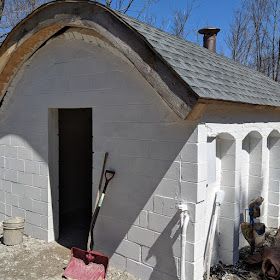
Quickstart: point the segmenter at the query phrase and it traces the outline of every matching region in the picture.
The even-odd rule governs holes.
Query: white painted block
[[[144,264],[135,261],[130,259],[127,259],[127,272],[128,272],[136,277],[137,277],[143,280],[148,280],[152,274],[153,272],[153,268]]]
[[[132,226],[129,230],[127,236],[129,241],[135,242],[136,244],[143,245],[149,247],[151,247],[154,243],[156,239],[155,233],[153,231],[135,226]]]
[[[124,257],[120,255],[115,253],[116,254],[112,254],[114,255],[110,257],[110,265],[112,265],[114,267],[124,271],[126,270],[126,263],[127,259]]]
[[[206,190],[206,181],[197,183],[187,182],[181,182],[181,195],[183,200],[188,202],[197,203],[201,202],[201,201],[205,200]]]
[[[203,164],[186,163],[182,163],[182,180],[184,181],[196,183],[202,182],[206,180],[207,178],[207,168],[206,164],[202,163]]]
[[[138,261],[140,261],[141,257],[141,247],[135,243],[127,240],[122,240],[122,241],[116,250],[116,253],[127,258],[132,259]]]

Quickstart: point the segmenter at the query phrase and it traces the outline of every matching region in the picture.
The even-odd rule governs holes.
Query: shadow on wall
[[[117,252],[119,257],[116,261],[119,266],[124,266],[125,261],[121,256],[127,257],[127,270],[135,273],[137,277],[141,276],[148,279],[177,279],[178,258],[180,254],[180,230],[178,226],[180,219],[175,205],[179,196],[179,159],[176,159],[193,131],[185,128],[185,139],[178,142],[166,141],[167,142],[155,141],[148,142],[152,149],[145,155],[137,155],[132,153],[143,150],[143,142],[138,140],[132,151],[125,142],[121,145],[110,138],[107,143],[103,142],[98,151],[109,151],[108,168],[116,170],[116,174],[108,191],[96,225],[94,233],[96,242],[96,249],[104,252],[110,256]],[[130,154],[123,155],[123,149],[128,149]],[[148,276],[141,275],[142,271],[147,271]],[[153,267],[153,271],[146,266]],[[158,131],[152,132],[156,135]],[[139,271],[139,275],[134,271]]]
[[[174,256],[176,249],[178,257],[180,253],[178,253],[180,229],[178,225],[180,220],[175,204],[179,194],[179,161],[177,157],[192,133],[196,126],[189,127],[182,123],[167,125],[163,128],[167,131],[170,129],[170,138],[165,141],[160,140],[151,140],[135,141],[128,145],[126,140],[115,139],[109,135],[105,138],[97,139],[95,154],[97,156],[105,151],[109,152],[107,168],[116,170],[116,176],[110,186],[94,231],[97,249],[111,256],[116,253],[131,260],[127,265],[129,270],[138,271],[135,267],[140,266],[139,271],[146,265],[155,268],[153,272],[149,267],[150,279],[159,279],[164,277],[168,279],[177,279],[177,267],[178,259]],[[33,159],[45,165],[48,161],[48,151],[42,143],[46,143],[48,136],[47,130],[37,134],[31,133],[28,129],[10,137],[21,140],[14,146],[29,153],[32,148]],[[51,194],[52,198],[58,197],[58,189],[51,179]],[[48,226],[42,227],[30,224],[29,235],[34,228],[41,228],[46,232]],[[31,199],[26,193],[19,198],[23,201]],[[57,231],[57,213],[54,213],[54,227]],[[161,132],[155,129],[152,133],[156,139]],[[53,209],[57,206],[58,200],[52,199]],[[179,133],[176,140],[172,140],[172,133]],[[13,145],[13,140],[6,142],[8,146]],[[58,172],[54,165],[50,172]],[[22,209],[13,207],[15,213]],[[96,131],[98,125],[102,126],[102,123],[95,123]],[[94,166],[94,174],[100,166]],[[142,148],[144,143],[148,148],[148,150]],[[23,188],[25,183],[19,183]],[[25,210],[32,212],[32,208]],[[47,234],[40,237],[47,238]],[[167,202],[167,207],[163,206]],[[49,224],[49,229],[53,226]],[[37,128],[33,126],[33,130]],[[2,135],[5,133],[3,129]]]

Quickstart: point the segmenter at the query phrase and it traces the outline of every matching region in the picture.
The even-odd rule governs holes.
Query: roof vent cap
[[[211,27],[207,27],[199,30],[198,33],[204,35],[203,40],[203,47],[204,47],[211,51],[215,53],[216,51],[216,37],[220,30],[219,28]]]

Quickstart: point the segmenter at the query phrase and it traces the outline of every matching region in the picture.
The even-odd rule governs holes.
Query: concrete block
[[[17,150],[18,159],[28,160],[32,160],[32,150],[24,147],[18,147]]]
[[[126,270],[126,263],[127,259],[124,257],[120,255],[115,253],[116,254],[112,254],[114,255],[110,257],[110,265],[112,265],[112,266],[124,271]]]
[[[165,216],[161,215],[151,212],[149,212],[148,219],[149,222],[148,227],[151,230],[153,230],[157,232],[161,232],[164,231],[164,230],[171,220],[170,218]]]
[[[194,262],[199,259],[203,258],[204,254],[205,247],[204,244],[204,240],[202,240],[196,243],[186,243],[186,261],[189,262]],[[180,257],[182,256],[177,256]]]
[[[18,180],[18,176],[17,171],[13,170],[12,170],[5,169],[4,174],[4,179],[8,181],[15,182],[19,181]]]
[[[162,179],[159,184],[156,190],[155,189],[155,194],[156,194],[167,197],[174,198],[179,195],[179,184],[178,180],[174,180]],[[154,209],[149,209],[152,210]]]
[[[5,158],[5,168],[19,171],[24,171],[24,161],[22,160],[17,159],[13,158]]]
[[[7,193],[6,196],[6,203],[10,205],[17,206],[19,206],[19,197],[13,194],[9,193]]]
[[[142,227],[147,228],[148,226],[148,212],[146,211],[141,211],[139,215],[139,226]]]
[[[254,176],[261,176],[262,172],[262,163],[260,162],[258,163],[251,163],[249,169],[249,175]]]
[[[2,155],[0,158],[0,167],[3,168],[5,167],[5,159]]]
[[[238,188],[232,187],[221,186],[221,190],[223,190],[225,195],[224,198],[224,202],[231,203],[239,203],[240,201],[240,192],[236,189]]]
[[[144,264],[137,262],[133,260],[127,259],[127,272],[133,275],[138,278],[142,279],[143,280],[148,280],[152,274],[153,272],[153,268]]]
[[[32,204],[32,200],[30,198],[24,197],[23,198],[19,198],[19,207],[26,210],[33,211]]]
[[[194,223],[196,222],[203,221],[205,217],[205,211],[206,211],[205,207],[205,203],[203,202],[199,203],[196,203],[198,204],[192,203],[187,203],[188,208],[189,212],[190,221]]]
[[[269,204],[268,205],[268,215],[274,217],[278,218],[280,215],[280,209],[279,205]]]
[[[41,224],[41,218],[40,214],[28,211],[26,211],[26,220],[28,223],[38,226],[42,225]]]
[[[179,154],[181,149],[184,145],[184,142],[166,142],[154,141],[150,141],[149,146],[149,157],[153,158],[151,159],[155,159],[166,160],[175,161]]]
[[[131,241],[137,244],[142,245],[149,247],[150,247],[154,244],[156,237],[153,231],[135,226],[132,226],[128,232],[128,234],[127,236],[129,241]]]
[[[29,224],[30,223],[25,222],[24,229],[24,233],[29,236],[33,236],[33,225]]]
[[[5,156],[11,158],[17,158],[17,148],[12,146],[6,146],[5,149]]]
[[[5,206],[5,212],[6,216],[11,217],[12,215],[12,206],[7,204]]]
[[[40,163],[40,175],[47,176],[49,175],[49,169],[47,164],[45,163]]]
[[[195,262],[186,262],[186,277],[188,277],[188,279],[200,280],[203,279],[204,270],[203,261],[203,257]]]
[[[221,180],[221,185],[223,186],[234,187],[236,183],[236,172],[229,170],[230,171],[224,170],[222,171]]]
[[[25,145],[25,141],[21,138],[15,135],[11,135],[11,146],[23,146]]]
[[[268,202],[271,204],[279,205],[280,199],[280,193],[276,192],[278,193],[274,192],[268,192]]]
[[[26,173],[39,174],[40,172],[40,163],[35,161],[27,160],[25,160],[25,171]]]
[[[48,216],[48,207],[49,207],[48,203],[34,200],[32,202],[32,207],[33,211],[42,215]]]
[[[180,171],[180,166],[179,162],[173,162],[164,176],[164,178],[168,179],[177,180],[180,178],[180,173],[179,169]]]
[[[164,272],[175,277],[177,275],[177,271],[178,259],[175,257],[162,252],[159,250],[153,248],[149,248],[144,246],[142,246],[142,261],[143,263],[152,267],[156,267],[162,272]]]
[[[6,192],[5,192],[2,190],[0,190],[0,202],[5,203],[6,201]]]
[[[200,124],[198,125],[193,127],[192,132],[188,140],[189,143],[206,143],[207,139],[207,130],[205,126],[205,124]]]
[[[15,216],[25,218],[25,210],[15,206],[12,206],[12,216],[15,217]]]
[[[21,184],[16,183],[12,183],[12,193],[18,196],[23,197],[25,194],[25,186]]]
[[[274,192],[280,192],[280,181],[274,180],[270,180],[269,183],[269,191]]]
[[[49,198],[48,193],[49,192],[48,189],[40,189],[41,191],[41,201],[44,202],[49,202]]]
[[[227,154],[226,155],[222,157],[221,164],[221,168],[222,170],[226,170],[230,171],[229,170],[233,171],[237,168],[236,167],[235,155],[231,155]]]
[[[240,214],[240,207],[239,203],[231,203],[223,202],[220,208],[220,217],[221,217],[234,220],[238,218]]]
[[[279,169],[274,168],[270,169],[270,179],[274,180],[278,180],[279,182],[280,178],[280,169]]]
[[[187,242],[192,243],[196,243],[200,241],[204,238],[204,227],[205,229],[204,221],[195,223],[192,223],[191,220],[188,224],[187,231]]]
[[[258,176],[249,176],[249,184],[250,186],[254,186],[254,189],[262,189],[263,185],[263,178]]]
[[[206,192],[206,181],[198,183],[186,182],[181,182],[181,195],[183,200],[192,203],[198,203],[205,200]]]
[[[41,189],[36,187],[30,186],[25,186],[23,187],[22,185],[22,189],[24,190],[24,195],[29,198],[37,200],[40,200],[41,198]]]
[[[174,216],[177,211],[175,199],[167,198],[169,197],[157,196],[158,195],[154,196],[154,211],[155,213],[170,217]]]
[[[4,180],[2,180],[2,186],[4,191],[10,193],[12,192],[12,182]]]
[[[138,261],[140,261],[141,257],[141,247],[135,243],[127,240],[122,240],[122,241],[116,250],[116,253],[125,257],[131,259]]]
[[[202,143],[196,144],[198,143],[188,143],[182,148],[181,155],[181,159],[183,162],[196,163],[205,163],[207,160],[207,154],[206,149],[207,151],[207,147],[206,143]]]
[[[11,145],[11,136],[10,135],[6,135],[1,138],[0,139],[0,144],[3,145]]]
[[[53,223],[53,217],[51,216],[47,216],[41,215],[41,223],[40,223],[42,228],[44,229],[48,229],[49,230],[54,228]]]
[[[231,251],[227,250],[224,250],[220,249],[220,259],[222,260],[224,264],[231,265],[236,264],[237,260],[238,262],[239,256],[238,250],[236,250],[236,252]]]
[[[267,219],[267,225],[268,227],[277,228],[280,226],[280,218],[278,217],[272,217],[268,216]]]
[[[33,182],[32,178],[32,174],[30,174],[22,172],[18,172],[18,182],[25,185],[30,185],[31,187]]]
[[[220,248],[224,250],[228,250],[233,251],[238,249],[239,241],[239,219],[234,220],[230,220],[225,218],[219,218],[219,227],[218,225],[219,232],[219,236]]]
[[[0,213],[5,214],[5,203],[0,202]]]
[[[44,240],[46,240],[47,241],[49,236],[48,235],[48,231],[39,227],[38,227],[34,225],[32,227],[32,236],[39,239]]]
[[[34,186],[36,186],[42,188],[47,188],[48,186],[48,177],[46,176],[44,176],[33,174],[33,182]]]
[[[201,182],[206,181],[207,177],[207,167],[206,163],[201,163],[197,164],[191,163],[184,163],[183,161],[182,166],[182,180],[185,181],[190,182],[197,183]]]

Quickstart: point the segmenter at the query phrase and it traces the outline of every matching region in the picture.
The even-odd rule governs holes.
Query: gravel
[[[1,241],[0,246],[0,280],[24,280],[53,279],[51,280],[62,279],[63,270],[67,265],[70,258],[70,250],[62,246],[55,242],[48,243],[44,241],[25,236],[24,237],[23,243],[15,246],[5,246]],[[106,280],[137,280],[134,277],[126,272],[121,271],[112,267],[109,267]],[[1,236],[1,228],[0,230],[0,238]]]

